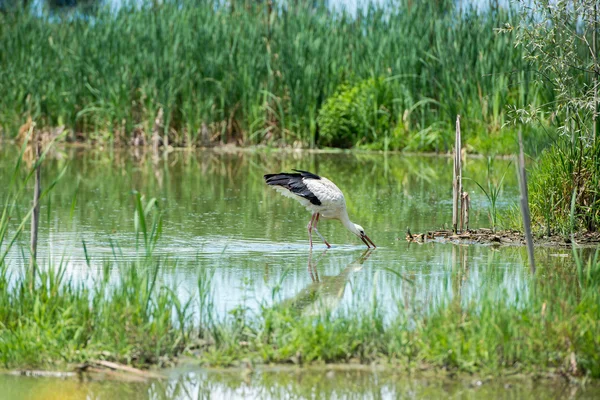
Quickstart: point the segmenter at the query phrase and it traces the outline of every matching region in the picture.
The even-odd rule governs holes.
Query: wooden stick
[[[453,182],[453,229],[454,233],[458,232],[459,204],[460,193],[462,193],[461,164],[461,144],[460,121],[460,115],[457,115],[456,124],[455,144],[454,159]]]
[[[467,232],[468,231],[469,219],[469,214],[470,200],[468,192],[463,192],[461,198],[461,231],[463,231],[463,222],[464,224],[464,228]]]
[[[30,289],[33,289],[36,274],[37,264],[37,245],[39,221],[39,214],[40,206],[39,201],[41,193],[41,166],[40,162],[41,148],[39,133],[36,131],[33,137],[33,141],[32,145],[35,150],[35,164],[36,162],[35,173],[34,191],[33,202],[33,210],[31,222],[31,228],[30,249],[31,253],[30,264],[31,276]]]
[[[531,229],[531,224],[529,207],[528,202],[528,194],[523,147],[521,129],[518,133],[519,146],[520,150],[518,160],[518,174],[520,191],[521,195],[520,202],[526,241],[528,251],[528,255],[531,272],[534,275],[536,270],[534,256],[534,250]]]

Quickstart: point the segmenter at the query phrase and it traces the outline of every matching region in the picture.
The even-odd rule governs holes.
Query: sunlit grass
[[[324,1],[275,6],[270,19],[266,18],[266,4],[171,1],[123,4],[116,12],[102,8],[91,14],[37,14],[20,10],[0,14],[0,126],[5,136],[13,137],[30,115],[40,128],[64,125],[71,131],[71,140],[81,133],[85,139],[119,143],[127,142],[135,131],[144,131],[148,140],[159,108],[163,108],[170,143],[187,146],[198,142],[204,122],[214,141],[232,143],[301,144],[307,146],[320,145],[317,118],[326,100],[343,84],[356,85],[369,78],[381,79],[392,101],[373,111],[391,122],[370,127],[362,140],[349,142],[389,149],[407,146],[413,150],[449,150],[456,114],[462,114],[466,139],[483,151],[510,152],[514,142],[505,138],[511,135],[501,129],[506,121],[506,106],[551,102],[550,96],[529,84],[530,67],[525,65],[511,35],[498,35],[495,30],[508,22],[515,24],[515,9],[484,7],[479,11],[442,2],[386,2],[361,6],[355,15],[328,9]]]

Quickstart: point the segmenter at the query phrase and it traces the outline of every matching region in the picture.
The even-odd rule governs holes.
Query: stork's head
[[[366,234],[364,230],[361,225],[355,224],[354,225],[355,230],[352,232],[356,235],[369,247],[372,245],[374,249],[376,246],[372,241]]]

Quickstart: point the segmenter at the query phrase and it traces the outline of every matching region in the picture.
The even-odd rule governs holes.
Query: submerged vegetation
[[[496,0],[481,8],[464,7],[451,0],[431,2],[391,1],[361,5],[355,15],[328,7],[326,2],[263,3],[170,1],[123,3],[117,10],[101,7],[81,13],[41,13],[19,8],[0,14],[0,127],[5,137],[14,137],[29,117],[42,129],[64,126],[70,132],[69,139],[119,143],[149,143],[155,131],[163,142],[175,145],[222,143],[310,146],[364,146],[381,149],[450,150],[456,114],[461,114],[469,148],[492,153],[511,153],[516,146],[511,128],[501,130],[507,119],[507,106],[539,105],[553,100],[553,92],[532,85],[530,62],[525,61],[512,35],[500,35],[495,31],[507,22],[518,23],[518,13],[511,6],[498,8]],[[162,122],[153,130],[160,108],[164,111]]]

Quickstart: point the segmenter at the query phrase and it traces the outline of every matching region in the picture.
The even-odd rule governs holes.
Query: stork
[[[361,226],[350,221],[347,211],[345,199],[343,193],[333,182],[328,179],[306,171],[293,169],[297,173],[281,173],[264,175],[265,182],[285,196],[296,199],[313,214],[307,227],[308,231],[310,247],[312,248],[312,231],[314,230],[328,248],[332,247],[318,231],[317,227],[320,217],[327,219],[337,219],[343,224],[345,228],[358,237],[370,248],[370,245],[376,247]]]

